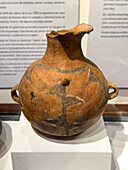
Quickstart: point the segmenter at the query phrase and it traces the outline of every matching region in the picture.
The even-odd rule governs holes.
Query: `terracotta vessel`
[[[0,119],[0,134],[1,136],[2,128],[2,124]]]
[[[32,127],[40,134],[46,134],[56,136],[70,136],[78,134],[84,131],[98,121],[102,114],[104,110],[106,104],[109,99],[112,99],[117,96],[118,92],[118,88],[113,84],[106,80],[103,74],[95,64],[84,56],[81,49],[81,39],[85,33],[89,34],[93,29],[92,25],[85,24],[81,24],[69,30],[64,30],[56,32],[54,31],[46,34],[47,38],[47,48],[44,57],[36,61],[32,64],[29,67],[22,78],[19,84],[13,87],[11,93],[13,99],[20,104],[24,114],[31,123]],[[109,88],[113,88],[113,92],[109,93]],[[16,90],[20,91],[19,92],[19,96],[17,95]]]

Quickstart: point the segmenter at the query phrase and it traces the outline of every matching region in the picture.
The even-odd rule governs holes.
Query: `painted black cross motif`
[[[62,114],[57,117],[53,119],[48,119],[44,121],[51,123],[52,124],[53,124],[64,127],[66,135],[68,135],[69,134],[68,129],[72,127],[77,126],[72,124],[71,124],[67,122],[67,107],[73,105],[80,103],[83,103],[83,100],[81,99],[76,98],[78,97],[66,96],[66,86],[69,84],[57,84],[53,86],[48,93],[45,94],[50,95],[55,95],[60,98],[62,99]]]

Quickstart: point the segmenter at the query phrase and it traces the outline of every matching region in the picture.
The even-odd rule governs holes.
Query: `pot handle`
[[[11,91],[11,96],[14,101],[18,103],[20,103],[19,99],[19,95],[18,97],[16,90],[18,90],[19,84],[18,84],[14,86]]]
[[[118,94],[119,92],[118,87],[114,84],[108,81],[109,88],[113,88],[114,90],[114,91],[110,93],[108,91],[108,100],[115,98]]]

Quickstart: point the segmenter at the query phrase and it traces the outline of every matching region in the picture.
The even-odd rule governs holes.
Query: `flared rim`
[[[92,30],[93,32],[93,27],[90,25],[85,23],[81,23],[83,24],[80,24],[75,27],[71,29],[56,31],[51,31],[50,33],[46,33],[46,36],[51,38],[55,38],[55,37],[59,36],[63,35],[61,36],[68,34],[77,35],[82,33],[86,34],[85,33],[89,34]]]

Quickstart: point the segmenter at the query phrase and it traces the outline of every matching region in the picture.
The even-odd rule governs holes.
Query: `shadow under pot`
[[[35,131],[39,134],[45,134],[53,136],[65,137],[69,137],[80,133],[84,131],[90,127],[98,121],[102,115],[108,100],[113,98],[117,96],[118,92],[117,86],[110,82],[106,80],[103,74],[97,66],[91,61],[84,56],[81,47],[81,40],[84,34],[89,34],[94,28],[90,25],[83,23],[71,29],[67,30],[56,31],[52,31],[46,34],[47,38],[47,48],[45,53],[43,57],[30,65],[23,76],[19,84],[13,87],[11,91],[12,98],[21,105],[22,110],[25,116],[31,124]],[[111,87],[113,90],[111,93],[109,90]],[[17,94],[17,90],[19,91],[19,95]]]

